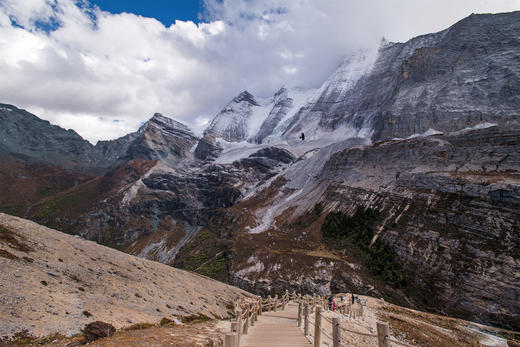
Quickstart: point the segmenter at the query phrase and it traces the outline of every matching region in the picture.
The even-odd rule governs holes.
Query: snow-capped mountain
[[[248,140],[255,135],[264,120],[267,116],[270,108],[273,104],[273,100],[266,101],[262,100],[257,101],[253,95],[246,91],[243,91],[228,104],[213,120],[204,133],[206,135],[211,134],[221,138],[226,141],[231,142],[239,142]]]
[[[290,120],[296,115],[300,108],[311,102],[316,95],[316,89],[290,88],[282,87],[272,97],[265,99],[257,97],[246,91],[242,92],[230,102],[226,106],[223,110],[219,112],[205,131],[205,135],[212,135],[227,142],[241,142],[245,141],[258,144],[265,143],[276,144],[282,142],[282,134],[290,124]]]

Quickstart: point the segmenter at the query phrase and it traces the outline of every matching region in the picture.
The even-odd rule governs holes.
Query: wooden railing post
[[[256,308],[255,306],[251,306],[251,321],[250,325],[253,327],[255,323],[256,319]]]
[[[309,305],[307,304],[305,304],[304,309],[304,333],[305,335],[309,335]]]
[[[237,315],[236,323],[237,335],[237,339],[236,341],[238,347],[240,343],[240,339],[242,334],[242,313],[241,311],[239,315]]]
[[[314,347],[321,347],[321,329],[320,331],[321,323],[321,307],[317,306],[315,309],[315,320],[314,339]]]
[[[302,304],[300,301],[298,304],[298,327],[301,327],[302,323],[301,320],[302,322]]]
[[[262,315],[263,307],[263,301],[261,298],[259,302],[258,315],[260,316]]]
[[[388,342],[387,337],[389,337],[389,327],[388,323],[378,322],[377,323],[377,331],[378,343],[378,347],[389,347],[389,343]]]
[[[243,330],[244,335],[247,335],[248,333],[249,321],[250,323],[249,314],[249,310],[248,308],[245,312],[245,316],[244,331]]]
[[[230,333],[225,335],[224,346],[225,347],[235,347],[238,345],[237,342],[237,334],[235,333]]]
[[[340,345],[340,340],[339,323],[339,319],[337,318],[332,318],[332,326],[333,332],[332,330],[333,336],[333,347],[339,347]]]

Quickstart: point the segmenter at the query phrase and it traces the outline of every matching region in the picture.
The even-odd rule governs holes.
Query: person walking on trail
[[[355,300],[354,294],[352,294],[352,304],[354,304]]]
[[[329,309],[330,310],[332,310],[333,304],[333,297],[331,294],[328,299]]]
[[[302,132],[299,138],[303,141],[305,140],[305,136],[303,132]]]

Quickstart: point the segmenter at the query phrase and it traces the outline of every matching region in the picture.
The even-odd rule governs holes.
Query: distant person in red
[[[305,136],[304,133],[301,133],[300,137],[299,137],[303,142],[305,140]]]

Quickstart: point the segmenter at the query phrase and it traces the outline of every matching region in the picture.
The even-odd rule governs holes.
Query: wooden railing
[[[388,347],[392,344],[407,347],[414,347],[391,337],[388,323],[382,322],[376,322],[376,333],[372,329],[368,327],[369,332],[365,332],[346,327],[341,323],[348,319],[352,319],[348,322],[355,326],[355,319],[363,316],[365,308],[362,304],[358,304],[352,305],[348,303],[340,303],[337,308],[334,314],[326,315],[330,308],[327,300],[313,295],[312,297],[308,296],[298,298],[298,326],[302,328],[304,334],[312,340],[314,347],[320,347],[322,342],[323,338],[327,339],[333,347],[341,347],[346,345],[343,342],[345,334],[351,334],[356,335],[359,341],[358,345],[369,346]],[[324,327],[323,321],[327,323],[328,329]],[[363,326],[357,324],[360,329]],[[348,345],[353,344],[349,340]]]
[[[391,337],[388,323],[377,321],[375,333],[372,328],[364,327],[354,321],[358,318],[363,317],[365,309],[361,303],[353,305],[343,302],[339,304],[335,313],[328,314],[329,308],[327,300],[319,296],[304,296],[294,293],[290,294],[286,291],[284,295],[279,298],[270,296],[265,299],[260,298],[244,300],[240,300],[235,303],[235,319],[231,324],[231,332],[225,335],[224,347],[239,347],[241,335],[248,335],[249,327],[254,325],[263,312],[270,311],[285,310],[286,305],[291,301],[298,303],[297,323],[306,337],[313,342],[314,347],[321,347],[323,339],[327,339],[333,347],[345,347],[343,340],[346,334],[356,335],[361,340],[359,345],[367,346],[390,347],[394,345],[409,347],[414,347]],[[349,319],[352,325],[369,330],[369,332],[365,332],[346,327],[342,323]]]
[[[272,311],[276,312],[279,308],[285,310],[287,303],[295,296],[291,296],[287,291],[280,299],[277,295],[273,298],[270,296],[265,299],[260,298],[254,299],[249,299],[248,301],[241,299],[235,303],[235,319],[231,324],[231,332],[225,335],[224,344],[225,347],[238,347],[240,344],[241,335],[247,335],[250,326],[254,326],[255,322],[258,321],[258,317],[262,315],[262,312]]]

